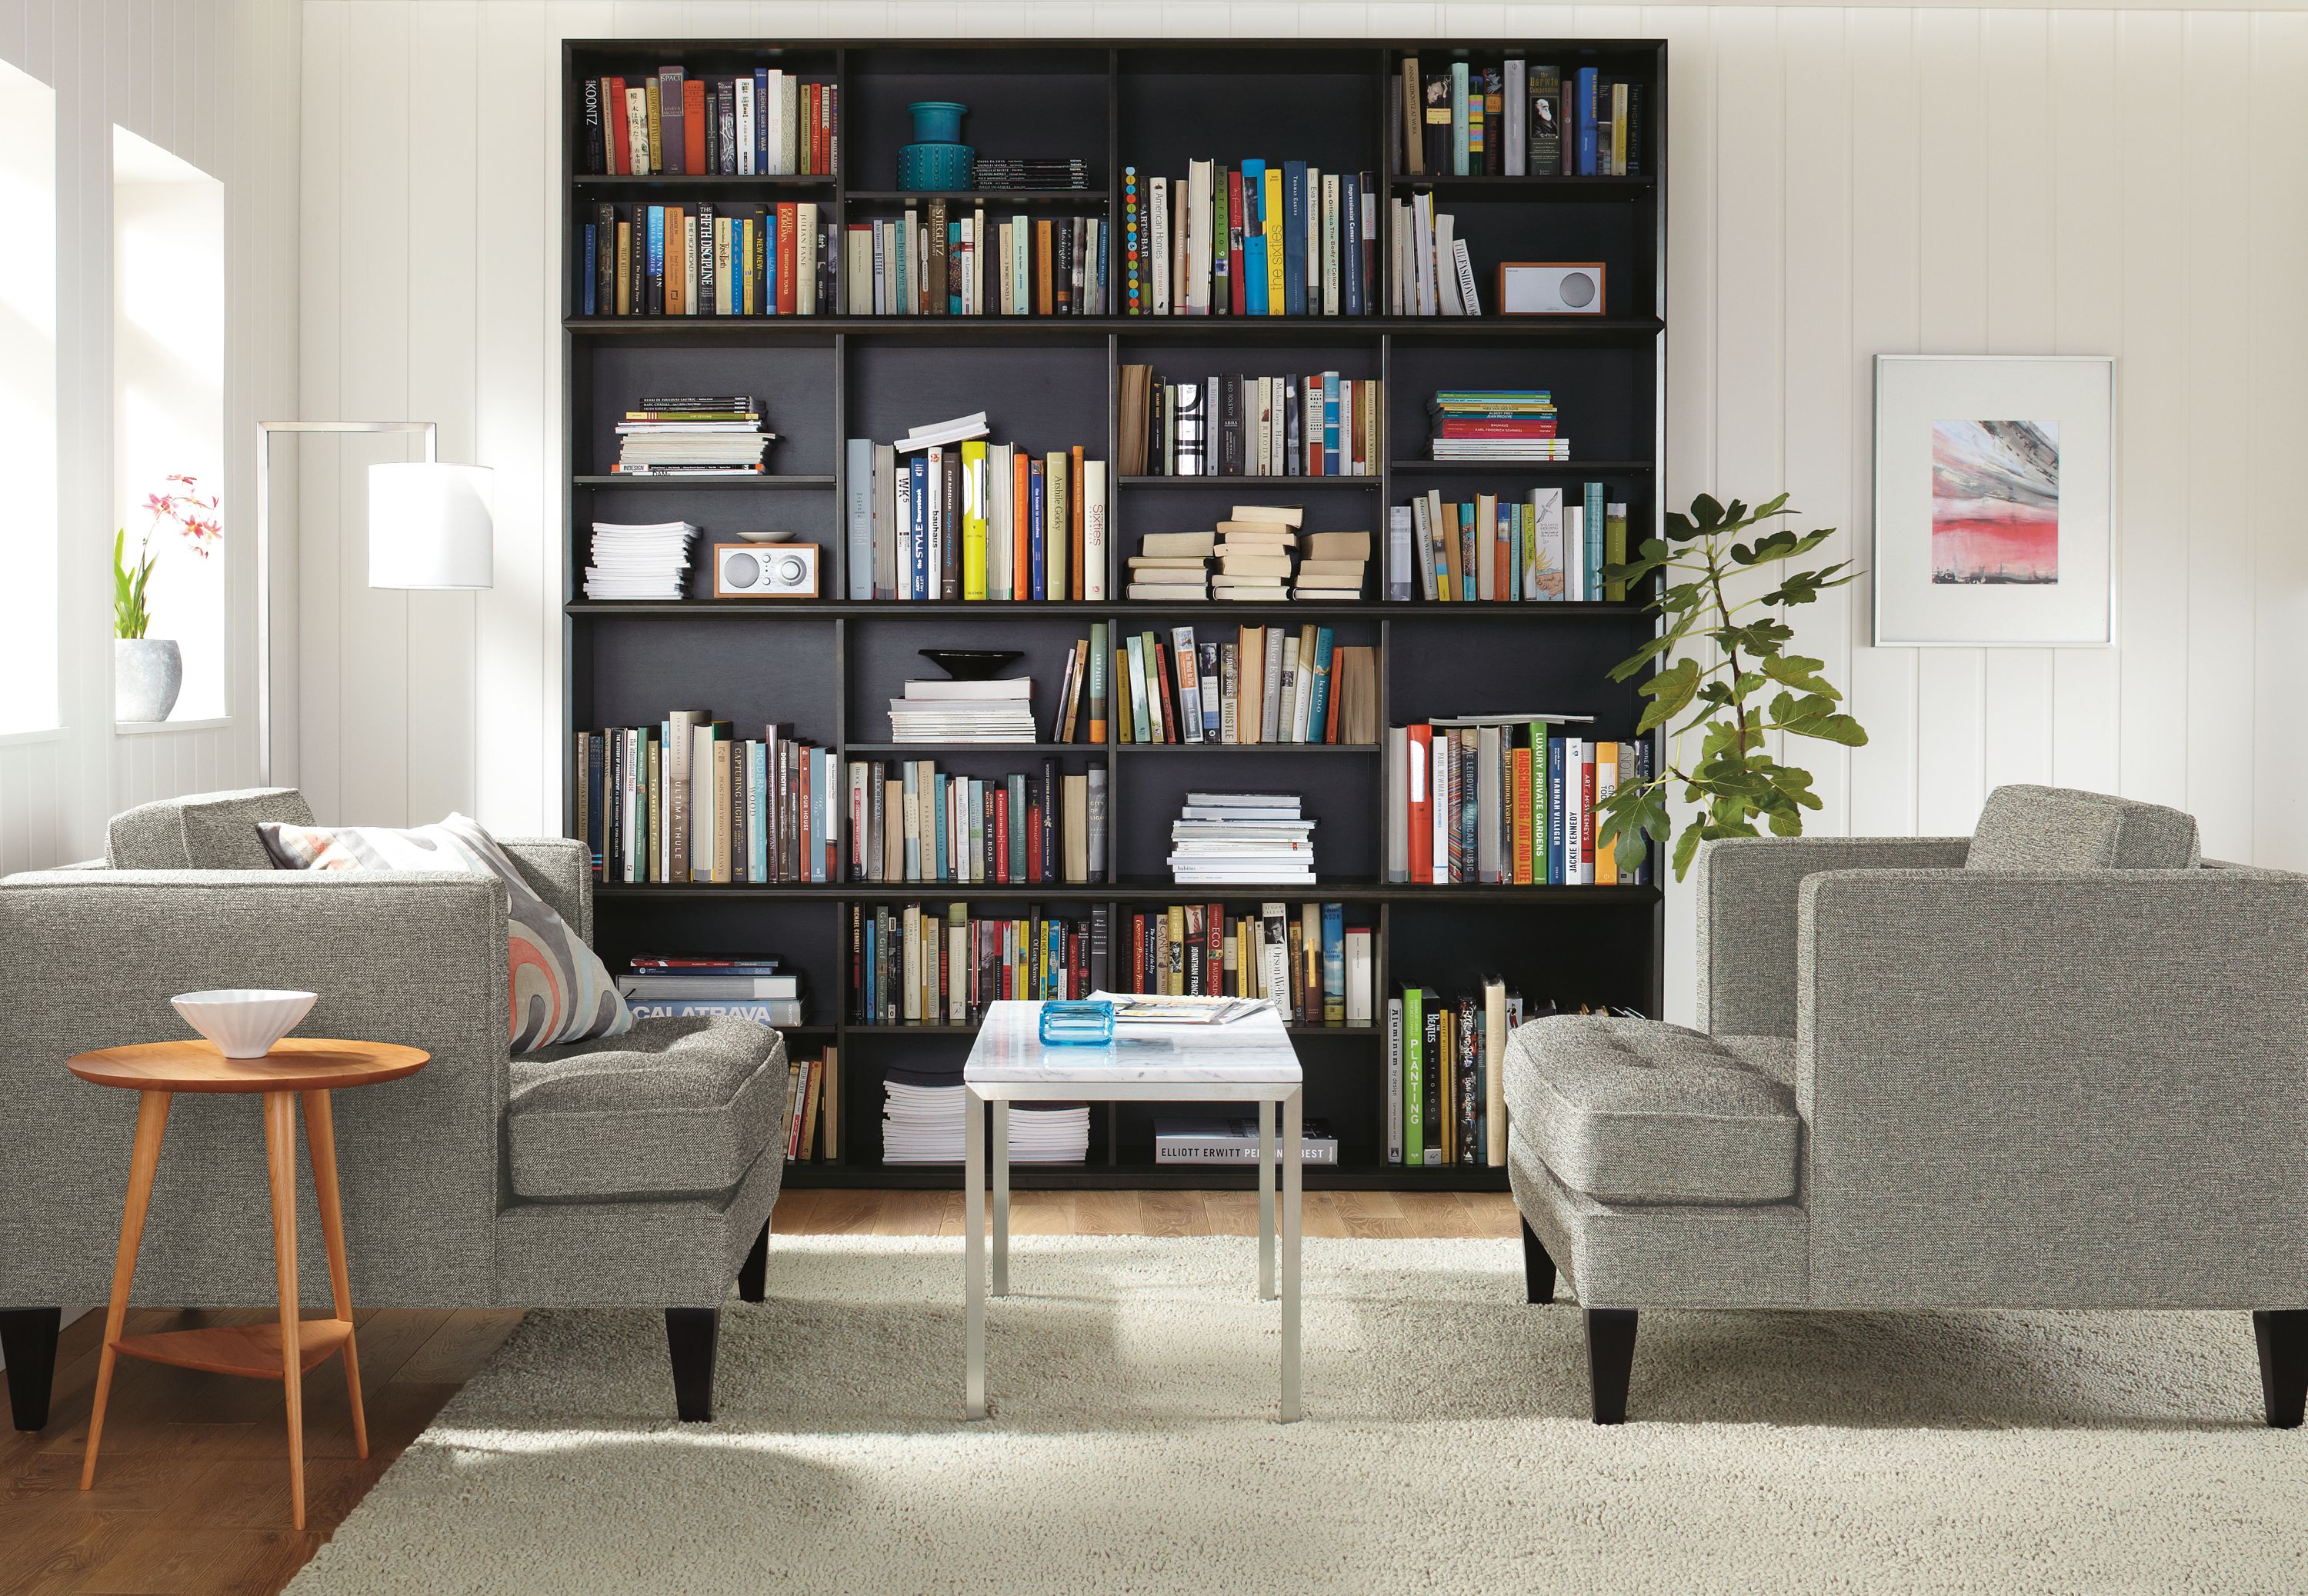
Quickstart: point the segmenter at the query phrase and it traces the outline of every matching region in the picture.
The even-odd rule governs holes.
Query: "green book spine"
[[[1402,989],[1404,1068],[1403,1093],[1403,1137],[1404,1163],[1408,1165],[1424,1164],[1423,1123],[1425,1049],[1424,1043],[1423,990],[1407,985]]]

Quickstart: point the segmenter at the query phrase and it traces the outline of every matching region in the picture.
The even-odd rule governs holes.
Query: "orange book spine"
[[[1030,511],[1030,463],[1027,452],[1021,448],[1013,452],[1012,589],[1009,597],[1021,602],[1031,598]]]
[[[1080,603],[1085,599],[1085,545],[1084,446],[1076,445],[1072,448],[1071,467],[1069,474],[1069,544],[1070,547],[1069,575],[1070,597]]]
[[[705,82],[700,78],[685,79],[682,88],[684,126],[684,171],[690,175],[702,175],[706,172],[705,153]]]

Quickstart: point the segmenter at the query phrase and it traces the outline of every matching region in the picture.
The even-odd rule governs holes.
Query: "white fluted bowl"
[[[285,990],[233,989],[199,991],[177,995],[170,1000],[173,1007],[195,1031],[216,1045],[226,1058],[260,1058],[305,1017],[318,999],[314,992]]]

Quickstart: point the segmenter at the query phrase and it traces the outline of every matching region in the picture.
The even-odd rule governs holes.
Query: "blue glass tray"
[[[1114,1008],[1109,1002],[1085,1000],[1055,1000],[1043,1002],[1039,1017],[1039,1038],[1044,1045],[1102,1045],[1112,1041],[1115,1026]]]

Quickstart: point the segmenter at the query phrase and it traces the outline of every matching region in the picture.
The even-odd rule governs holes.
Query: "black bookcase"
[[[1041,751],[888,748],[881,704],[934,645],[1022,648],[1046,708],[1061,652],[1101,618],[1127,628],[1330,623],[1341,642],[1379,645],[1382,726],[1453,714],[1543,709],[1595,715],[1597,736],[1631,738],[1641,700],[1606,674],[1654,631],[1638,603],[1394,604],[873,603],[845,600],[844,439],[888,440],[912,425],[985,408],[997,441],[1116,460],[1117,369],[1142,362],[1170,378],[1330,369],[1385,381],[1384,461],[1370,477],[1111,477],[1107,593],[1143,532],[1207,528],[1237,501],[1303,502],[1309,529],[1368,529],[1382,553],[1388,508],[1433,486],[1449,497],[1600,480],[1629,504],[1632,536],[1658,526],[1665,424],[1666,47],[1658,40],[911,41],[571,40],[564,47],[564,404],[566,442],[564,733],[656,722],[673,708],[705,708],[740,725],[791,721],[801,736],[857,758],[931,758],[968,775],[1038,768]],[[988,210],[1119,217],[1122,169],[1181,176],[1189,159],[1286,158],[1379,175],[1381,200],[1431,188],[1470,243],[1486,302],[1498,260],[1606,261],[1608,314],[1563,319],[802,316],[733,319],[581,316],[581,225],[596,202],[814,200],[843,223],[900,215],[895,164],[912,99],[966,103],[965,135],[983,155],[1086,154],[1092,167],[1087,193],[989,196]],[[881,1163],[881,1082],[888,1068],[958,1071],[972,1041],[969,1027],[849,1025],[849,908],[967,901],[974,913],[1132,911],[1213,898],[1210,888],[1173,888],[1163,868],[1169,822],[1187,788],[1302,791],[1316,816],[1321,887],[1218,896],[1236,914],[1269,899],[1340,901],[1376,931],[1376,1026],[1295,1028],[1311,1116],[1329,1120],[1341,1141],[1339,1166],[1307,1170],[1310,1187],[1502,1189],[1503,1169],[1400,1166],[1385,1163],[1386,995],[1403,980],[1460,994],[1495,973],[1531,998],[1661,1008],[1662,914],[1658,887],[1406,886],[1383,881],[1383,747],[1122,745],[1056,750],[1066,772],[1101,763],[1108,775],[1108,881],[1090,885],[963,888],[923,884],[599,886],[596,942],[614,970],[634,950],[773,949],[804,974],[815,1023],[788,1033],[797,1056],[838,1048],[842,1144],[837,1159],[789,1165],[792,1185],[955,1186],[960,1172]],[[1642,176],[1408,177],[1397,171],[1391,104],[1406,53],[1425,63],[1514,55],[1645,84]],[[677,64],[697,76],[774,66],[840,85],[840,173],[822,177],[606,177],[583,174],[579,84]],[[612,477],[615,421],[642,393],[755,393],[780,442],[761,479]],[[1439,387],[1549,387],[1580,458],[1567,465],[1442,466],[1426,459],[1426,400]],[[594,602],[579,597],[591,522],[677,519],[703,528],[686,602]],[[1087,1165],[1017,1169],[1020,1186],[1246,1186],[1248,1171],[1155,1165],[1145,1105],[1097,1105]],[[738,526],[789,527],[823,548],[820,600],[714,600],[703,546]]]

